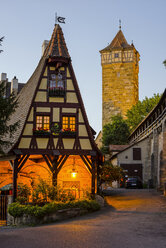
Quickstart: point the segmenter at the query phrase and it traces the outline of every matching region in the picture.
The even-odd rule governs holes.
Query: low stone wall
[[[74,217],[82,215],[89,212],[87,210],[83,210],[79,208],[75,208],[71,209],[67,209],[59,210],[57,212],[46,215],[44,217],[38,218],[37,218],[33,216],[27,215],[23,215],[22,217],[18,217],[14,218],[14,217],[8,214],[8,218],[7,223],[9,225],[36,225],[40,224],[49,223],[61,220],[63,220]]]

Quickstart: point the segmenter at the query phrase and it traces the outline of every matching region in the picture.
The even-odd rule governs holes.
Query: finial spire
[[[121,31],[121,20],[119,18],[119,28]]]
[[[57,13],[55,13],[55,26],[57,23]]]

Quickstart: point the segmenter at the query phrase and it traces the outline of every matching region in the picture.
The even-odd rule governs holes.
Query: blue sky
[[[66,24],[61,24],[76,76],[84,102],[90,124],[97,132],[101,129],[102,103],[102,75],[99,51],[108,45],[112,40],[118,31],[119,19],[122,21],[122,30],[129,44],[133,40],[134,44],[140,55],[139,90],[139,97],[141,101],[146,96],[150,97],[155,93],[162,93],[166,86],[166,70],[162,63],[166,58],[166,34],[165,30],[166,16],[165,12],[166,8],[166,0],[121,0],[66,0],[60,1],[54,0],[0,0],[1,13],[0,14],[0,36],[6,36],[2,47],[4,51],[0,56],[0,72],[6,72],[8,76],[9,81],[16,75],[20,82],[26,83],[36,67],[41,56],[41,47],[43,40],[50,39],[54,27],[55,19],[55,12],[66,18]]]

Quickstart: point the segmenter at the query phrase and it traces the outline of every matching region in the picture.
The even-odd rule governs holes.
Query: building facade
[[[149,184],[150,181],[150,186],[163,190],[166,179],[166,90],[165,90],[159,102],[155,107],[145,118],[137,127],[129,137],[130,146],[117,154],[111,157],[111,161],[118,164],[124,169],[128,176],[138,176],[142,179],[145,184]]]
[[[102,75],[102,128],[106,124],[110,123],[111,117],[120,114],[125,118],[126,116],[127,110],[131,109],[131,107],[137,103],[138,99],[138,84],[139,62],[139,57],[140,57],[138,52],[135,48],[133,44],[129,45],[126,40],[123,33],[120,29],[110,44],[105,48],[100,51],[101,55]]]
[[[4,155],[0,157],[0,187],[9,184],[13,181],[14,200],[17,194],[17,184],[21,182],[31,187],[35,183],[41,178],[54,185],[58,185],[67,190],[71,190],[75,193],[77,197],[81,197],[86,190],[94,195],[97,191],[98,167],[102,162],[102,156],[94,141],[94,130],[90,127],[78,85],[71,62],[71,58],[68,51],[61,27],[56,24],[51,38],[45,49],[37,67],[32,76],[17,96],[19,106],[11,117],[10,123],[14,123],[19,119],[20,125],[11,140],[12,145],[8,147],[4,147]],[[10,137],[5,138],[10,139]]]

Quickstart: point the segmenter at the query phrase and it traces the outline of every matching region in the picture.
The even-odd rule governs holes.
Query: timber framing
[[[13,145],[6,151],[6,157],[10,162],[10,164],[13,169],[13,199],[15,200],[17,193],[17,180],[18,174],[24,166],[28,159],[35,163],[45,162],[52,176],[52,181],[53,185],[57,185],[57,177],[63,166],[70,157],[71,156],[79,156],[85,167],[91,176],[91,193],[94,194],[96,190],[95,182],[98,169],[97,168],[102,162],[102,155],[95,144],[94,139],[95,131],[90,127],[83,102],[67,48],[60,25],[55,25],[55,27],[49,44],[35,71],[30,79],[19,94],[18,97],[19,106],[15,114],[11,117],[11,122],[19,118],[21,121],[20,127],[14,136]],[[67,130],[64,129],[63,117],[66,117],[70,120],[73,116],[75,121],[72,127],[74,126],[74,131],[72,133],[69,124]],[[62,83],[58,90],[63,89],[63,94],[54,96],[49,93],[53,84],[53,91],[57,90],[58,82]],[[49,120],[48,124],[49,128],[45,129],[45,119]],[[7,155],[15,153],[15,157],[10,157]],[[42,124],[36,121],[42,119]],[[32,157],[35,155],[40,156],[36,158]],[[55,132],[55,126],[58,127]]]

